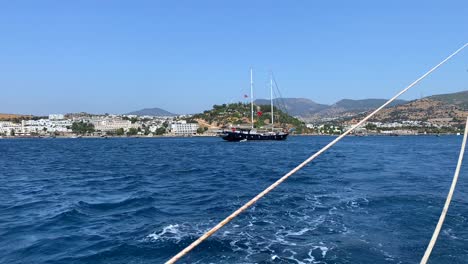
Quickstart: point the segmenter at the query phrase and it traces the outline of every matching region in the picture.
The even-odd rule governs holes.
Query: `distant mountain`
[[[445,104],[449,104],[454,105],[462,109],[468,110],[468,91],[461,91],[463,92],[458,92],[449,94],[445,94],[435,95],[427,97],[427,99],[428,99],[441,102]]]
[[[274,105],[280,109],[285,110],[289,114],[293,116],[297,116],[302,117],[311,115],[329,107],[328,105],[322,104],[317,103],[309,99],[303,98],[277,98],[273,100]],[[257,105],[269,105],[271,100],[266,99],[258,99],[253,102]]]
[[[305,98],[276,98],[274,101],[274,105],[279,108],[285,110],[291,115],[296,116],[309,121],[325,118],[330,118],[344,115],[346,116],[350,116],[376,108],[386,102],[386,99],[364,99],[360,100],[344,99],[339,101],[332,105],[320,104]],[[257,99],[254,103],[258,105],[269,105],[271,100],[264,99]],[[390,105],[394,106],[406,103],[408,101],[402,100],[397,100]]]
[[[150,116],[178,116],[175,114],[159,108],[146,108],[141,110],[131,112],[126,114],[126,115],[130,115],[145,116],[145,115]]]
[[[387,99],[366,99],[358,100],[346,99],[342,99],[331,106],[331,107],[340,108],[344,110],[345,111],[365,111],[379,107],[387,101]],[[394,106],[403,104],[409,102],[405,100],[401,100],[397,99],[388,106]]]
[[[458,125],[464,122],[468,112],[455,105],[431,99],[428,97],[417,100],[415,100],[405,104],[396,106],[383,110],[371,119],[373,121],[385,122],[406,121],[428,121],[434,124],[445,125]]]
[[[387,99],[362,99],[358,100],[348,99],[342,99],[329,107],[319,112],[304,118],[307,120],[312,121],[324,118],[332,118],[357,115],[357,114],[371,110],[376,109],[387,101]],[[393,106],[399,105],[409,102],[404,100],[396,100],[390,105]]]
[[[468,114],[468,91],[447,94],[435,95],[412,101],[399,105],[384,109],[370,120],[374,121],[384,122],[407,121],[426,121],[443,126],[459,126],[463,124]],[[356,120],[361,117],[356,116]]]

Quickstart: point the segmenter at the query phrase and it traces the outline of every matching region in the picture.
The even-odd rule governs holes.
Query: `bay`
[[[225,142],[218,138],[125,138],[103,139],[0,139],[0,263],[163,263],[248,200],[334,138],[325,136],[294,136],[283,142]],[[180,263],[418,263],[434,230],[454,173],[462,138],[458,136],[402,136],[398,137],[348,137],[296,174],[185,257]],[[463,166],[449,213],[431,258],[431,263],[464,263],[468,255],[468,168]]]

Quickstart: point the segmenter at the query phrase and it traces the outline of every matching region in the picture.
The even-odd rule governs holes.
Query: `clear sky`
[[[198,1],[35,1],[0,1],[0,113],[46,114],[85,111],[95,113],[122,113],[149,107],[159,107],[175,113],[195,113],[209,108],[214,104],[240,101],[249,90],[249,68],[253,66],[256,97],[266,98],[270,95],[267,86],[269,69],[275,73],[283,96],[308,98],[320,103],[330,104],[340,99],[388,98],[468,41],[468,1]],[[412,99],[428,95],[468,90],[468,49],[427,79],[403,98]]]

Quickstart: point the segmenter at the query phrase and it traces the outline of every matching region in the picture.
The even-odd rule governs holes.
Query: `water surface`
[[[266,187],[330,141],[332,137],[291,137],[285,142],[251,142],[229,143],[217,138],[91,139],[2,139],[0,143],[0,263],[162,263]],[[180,263],[419,263],[438,219],[454,173],[462,137],[450,136],[416,136],[410,137],[348,137],[291,178],[188,255]],[[431,263],[465,263],[468,256],[468,168],[463,166],[457,188],[444,226],[431,258]]]

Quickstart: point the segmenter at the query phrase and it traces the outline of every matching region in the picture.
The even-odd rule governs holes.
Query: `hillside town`
[[[460,134],[462,130],[459,127],[442,125],[438,123],[433,123],[425,121],[394,121],[392,122],[367,122],[362,126],[355,129],[352,134],[361,136],[364,135],[389,135],[393,136],[402,135],[415,135],[438,134]],[[333,122],[335,123],[324,122],[316,124],[307,124],[307,127],[313,130],[318,134],[325,135],[338,135],[349,129],[357,123],[357,120],[350,122]]]
[[[146,137],[169,136],[215,136],[224,128],[235,126],[228,117],[224,117],[225,120],[206,120],[197,115],[161,116],[116,115],[112,114],[94,115],[82,113],[74,114],[51,114],[47,117],[35,117],[29,116],[24,118],[18,117],[0,121],[0,137],[106,137]],[[407,135],[430,134],[456,134],[461,132],[458,127],[436,120],[438,122],[402,120],[382,122],[376,121],[367,123],[354,131],[354,135]],[[338,135],[359,121],[354,119],[343,121],[324,119],[311,123],[302,123],[305,129],[291,128],[291,134]]]
[[[213,105],[212,109],[191,115],[177,115],[159,108],[145,109],[121,115],[113,114],[91,114],[87,113],[53,114],[46,116],[41,116],[6,114],[0,114],[0,137],[125,137],[189,136],[215,136],[223,129],[230,129],[243,125],[251,126],[250,113],[251,109],[249,104],[239,102],[229,104]],[[468,113],[468,90],[450,94],[435,95],[411,101],[400,100],[390,107],[384,109],[362,126],[352,132],[356,135],[404,135],[437,134],[456,134],[461,133],[464,126],[464,121]],[[336,135],[341,133],[354,125],[372,110],[380,105],[385,99],[342,100],[332,105],[318,104],[310,100],[302,98],[280,98],[275,102],[284,104],[279,108],[274,106],[274,126],[294,134],[325,135]],[[263,100],[257,100],[255,104],[254,127],[260,130],[271,126],[271,106]]]
[[[76,137],[87,136],[96,137],[119,136],[148,136],[148,137],[165,135],[170,136],[185,136],[205,132],[205,130],[201,131],[198,123],[189,123],[185,120],[186,116],[173,117],[159,116],[114,115],[92,115],[84,113],[78,114],[51,114],[47,117],[37,118],[16,118],[5,121],[0,121],[0,136],[7,137],[38,137],[42,136],[63,137]]]

